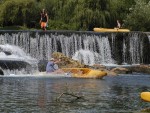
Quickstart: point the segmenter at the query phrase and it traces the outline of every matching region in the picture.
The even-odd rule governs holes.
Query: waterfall
[[[127,57],[126,53],[127,49],[127,46],[125,42],[125,39],[123,39],[123,64],[127,64]]]
[[[149,42],[150,44],[150,35],[148,35]]]
[[[147,53],[145,48],[150,49],[150,45],[148,44],[147,43],[148,37],[142,37],[142,33],[137,32],[137,33],[133,32],[129,33],[98,33],[92,32],[70,31],[48,31],[44,32],[40,31],[14,31],[10,32],[4,31],[0,34],[0,44],[6,44],[15,45],[20,47],[24,49],[25,52],[29,54],[34,58],[38,60],[47,60],[52,57],[51,56],[53,52],[60,52],[66,55],[67,56],[80,61],[88,65],[99,64],[132,64],[148,63],[150,62],[149,57],[149,53]]]
[[[27,54],[20,48],[17,46],[6,44],[4,45],[0,45],[0,69],[2,69],[5,75],[8,74],[16,74],[31,73],[33,71],[37,70],[37,65],[38,61]]]
[[[111,56],[111,51],[108,38],[107,36],[97,36],[93,35],[95,36],[90,37],[92,36],[85,36],[84,40],[83,38],[83,44],[82,42],[83,47],[84,48],[80,47],[79,50],[74,51],[76,52],[74,56],[73,54],[73,59],[78,60],[88,65],[92,65],[97,63],[100,64],[113,64],[114,62]]]
[[[131,60],[132,64],[140,64],[140,58],[143,58],[143,46],[141,45],[143,45],[141,41],[140,42],[140,38],[136,38],[138,37],[138,33],[135,33],[135,34],[131,36],[130,41],[130,47],[129,52],[130,50]]]
[[[143,58],[143,48],[142,44],[143,46],[142,42],[143,43],[140,39],[140,37],[138,33],[131,33],[133,34],[129,34],[129,36],[125,38],[123,38],[123,46],[122,44],[123,48],[123,57],[122,55],[123,59],[123,64],[129,64],[127,63],[132,64],[139,64],[144,62],[140,59]]]

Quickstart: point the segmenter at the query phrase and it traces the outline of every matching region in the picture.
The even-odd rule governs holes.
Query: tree
[[[150,25],[149,20],[150,14],[149,9],[150,11],[150,5],[149,0],[137,0],[135,3],[135,0],[0,0],[0,26],[13,26],[15,25],[31,27],[31,22],[35,22],[37,27],[35,28],[40,28],[39,22],[40,18],[40,11],[44,8],[47,12],[49,16],[49,28],[47,29],[78,30],[93,30],[94,27],[105,27],[112,28],[116,27],[116,20],[120,19],[119,20],[125,25],[123,27],[131,28],[129,29],[133,30],[140,30],[147,31],[150,29]]]
[[[6,26],[18,25],[25,26],[29,25],[32,20],[36,20],[36,18],[39,18],[34,16],[38,13],[36,10],[37,9],[36,6],[36,2],[33,0],[6,0],[2,5],[1,3],[0,19],[0,21],[1,25]]]
[[[150,1],[148,2],[145,0],[146,1],[142,0],[138,0],[136,1],[136,5],[135,5],[131,8],[130,9],[131,13],[130,11],[130,14],[128,14],[126,19],[125,20],[125,26],[131,29],[131,30],[140,31],[140,30],[143,31],[149,31],[150,29]]]

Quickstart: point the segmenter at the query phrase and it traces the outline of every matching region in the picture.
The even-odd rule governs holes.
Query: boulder
[[[130,67],[130,70],[134,71],[132,72],[145,73],[150,74],[150,65],[146,65],[143,64],[139,65],[138,65]]]
[[[129,69],[120,67],[115,67],[117,68],[114,68],[110,71],[115,73],[118,74],[128,74],[133,72]]]
[[[73,58],[68,57],[63,54],[59,52],[54,52],[52,55],[52,57],[56,59],[60,59],[62,61],[58,64],[60,68],[82,68],[87,66],[85,64],[81,64],[79,61],[75,60],[71,59]]]
[[[95,65],[91,66],[92,68],[100,70],[105,70],[106,68],[106,66],[99,64],[93,64]]]
[[[119,74],[113,71],[105,70],[104,70],[107,74],[109,76],[117,76]]]

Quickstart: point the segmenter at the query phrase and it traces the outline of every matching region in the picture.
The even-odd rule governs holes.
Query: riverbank
[[[114,67],[101,66],[103,65],[98,66],[94,67],[96,66],[93,66],[95,69],[102,70],[106,71],[109,76],[115,76],[121,74],[128,74],[137,73],[150,74],[150,65],[142,64],[138,64],[140,65],[130,65],[126,66],[122,65],[112,66]]]

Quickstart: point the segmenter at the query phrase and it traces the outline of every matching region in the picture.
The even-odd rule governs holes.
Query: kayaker
[[[121,28],[121,25],[118,19],[117,21],[117,28]]]
[[[44,8],[41,13],[41,17],[40,21],[41,27],[45,32],[46,28],[46,27],[48,23],[48,15],[45,10]]]
[[[53,73],[60,74],[64,73],[63,70],[59,69],[58,65],[56,64],[58,63],[62,60],[58,59],[60,60],[57,60],[53,58],[52,57],[48,63],[47,62],[46,71],[48,73]]]

